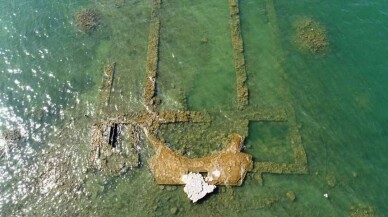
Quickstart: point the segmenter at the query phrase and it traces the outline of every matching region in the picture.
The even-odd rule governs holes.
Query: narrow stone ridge
[[[158,63],[159,43],[160,24],[159,13],[160,8],[162,3],[161,0],[154,0],[151,13],[151,20],[149,36],[148,43],[147,60],[146,65],[146,78],[144,90],[144,96],[145,102],[147,107],[152,110],[155,103],[154,98],[156,94],[156,80]]]
[[[236,82],[237,96],[238,108],[241,109],[245,108],[249,104],[248,93],[248,88],[246,83],[247,79],[246,67],[245,63],[244,52],[244,48],[243,39],[241,33],[240,20],[238,0],[229,0],[229,6],[231,21],[230,20],[232,42],[234,53],[234,61],[236,73]]]
[[[105,65],[102,83],[100,88],[99,101],[99,106],[98,111],[99,115],[106,113],[107,106],[109,105],[111,93],[113,82],[116,64],[115,62]]]

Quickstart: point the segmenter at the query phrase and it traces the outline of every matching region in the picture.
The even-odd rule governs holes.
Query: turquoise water
[[[15,141],[0,140],[0,216],[270,216],[350,216],[356,209],[371,208],[376,216],[387,215],[388,151],[388,85],[388,61],[388,3],[382,0],[362,1],[328,1],[240,0],[240,16],[248,81],[250,108],[285,108],[294,111],[308,159],[308,175],[287,175],[263,174],[263,184],[256,182],[257,174],[250,173],[241,187],[222,187],[198,204],[193,204],[187,199],[182,186],[158,186],[154,181],[147,162],[154,152],[146,140],[140,149],[141,167],[131,170],[120,176],[111,176],[87,170],[90,137],[89,128],[97,116],[98,93],[105,64],[116,62],[117,68],[114,79],[109,112],[140,112],[146,109],[142,99],[152,1],[129,0],[63,1],[29,1],[15,0],[0,5],[0,135],[10,129],[19,129],[23,139]],[[186,154],[194,157],[210,154],[224,146],[228,134],[244,130],[236,108],[233,51],[230,34],[228,1],[209,1],[167,0],[162,2],[159,60],[157,86],[161,101],[160,110],[207,110],[215,120],[209,125],[170,125],[160,129],[172,148],[180,149],[182,144],[186,142]],[[251,154],[256,161],[291,162],[293,158],[287,135],[289,129],[285,123],[253,122],[248,126],[245,151]],[[326,27],[330,43],[330,51],[324,55],[316,55],[299,50],[294,41],[294,24],[300,17],[312,17]],[[100,18],[98,27],[92,33],[83,33],[75,26],[74,13],[87,8],[96,10]],[[297,196],[292,203],[285,194],[291,191]],[[174,215],[172,208],[178,208]]]

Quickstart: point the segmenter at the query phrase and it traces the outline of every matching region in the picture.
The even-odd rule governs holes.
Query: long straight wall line
[[[153,111],[154,103],[154,98],[156,94],[156,82],[159,54],[160,27],[160,22],[159,13],[161,8],[162,2],[161,0],[154,0],[152,5],[151,18],[150,29],[148,41],[147,59],[146,66],[146,78],[144,90],[144,98],[146,106]]]
[[[293,148],[294,152],[295,160],[295,164],[298,168],[300,173],[307,173],[308,170],[307,165],[307,156],[304,148],[302,142],[294,108],[292,104],[291,97],[291,93],[290,88],[287,82],[284,83],[286,89],[285,94],[287,94],[285,98],[288,99],[286,103],[286,110],[291,131],[291,144]],[[284,53],[281,46],[280,37],[280,30],[277,18],[276,10],[275,5],[275,0],[266,0],[266,7],[269,20],[273,30],[275,36],[278,41],[280,53],[281,57],[284,57]],[[283,66],[281,69],[283,74],[285,73]]]
[[[113,84],[114,75],[115,71],[116,63],[111,63],[104,66],[104,71],[102,83],[100,88],[98,112],[99,115],[104,115],[107,111],[108,106],[110,102],[111,93]]]
[[[241,109],[245,108],[249,104],[248,92],[248,88],[246,83],[247,79],[246,67],[245,63],[243,39],[241,33],[240,20],[239,9],[239,5],[238,0],[229,0],[230,19],[232,43],[233,47],[234,57],[234,61],[236,73],[236,82],[237,96],[238,108]]]

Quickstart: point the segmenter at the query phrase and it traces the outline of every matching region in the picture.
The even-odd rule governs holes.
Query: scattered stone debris
[[[166,186],[166,190],[169,191],[174,191],[178,188],[175,186],[169,185],[171,186]]]
[[[200,44],[207,44],[209,40],[208,37],[205,37],[201,38],[200,42],[202,43]]]
[[[81,186],[81,181],[76,179],[76,175],[73,170],[74,164],[73,160],[74,156],[69,156],[72,155],[68,153],[64,155],[58,152],[53,151],[46,154],[40,164],[39,169],[38,177],[39,189],[39,193],[45,195],[49,193],[53,190],[60,189],[64,191],[71,191],[75,192],[80,190]]]
[[[16,146],[16,144],[20,139],[21,141],[22,137],[21,133],[19,129],[5,129],[0,136],[0,158],[4,158],[3,157],[8,155]]]
[[[125,0],[115,0],[115,6],[118,8],[120,8],[124,6],[125,4]]]
[[[372,207],[352,207],[350,211],[349,217],[374,217],[376,216]]]
[[[75,13],[75,20],[77,28],[84,32],[88,33],[94,30],[95,30],[98,25],[99,21],[99,17],[96,11],[95,11],[91,9],[84,9]]]
[[[328,52],[330,44],[328,38],[327,33],[324,26],[314,19],[309,17],[305,17],[296,21],[295,29],[296,33],[296,40],[298,44],[301,48],[305,50],[309,50],[310,52],[318,54],[322,54]]]
[[[170,213],[174,215],[177,214],[178,210],[178,208],[177,207],[173,207],[170,209]]]
[[[331,188],[332,188],[336,186],[336,179],[333,175],[330,175],[326,176],[327,185]]]
[[[189,199],[194,203],[206,196],[209,193],[213,192],[213,190],[217,187],[214,185],[210,185],[206,183],[203,177],[200,173],[194,173],[190,172],[189,174],[186,174],[182,176],[182,180],[185,184],[184,191],[188,196]]]
[[[294,202],[296,200],[296,196],[294,192],[290,191],[286,193],[286,195],[287,197],[290,202]]]
[[[3,140],[10,141],[16,141],[21,139],[22,137],[21,133],[19,129],[12,129],[8,130],[5,130],[2,135],[2,137],[5,139]]]

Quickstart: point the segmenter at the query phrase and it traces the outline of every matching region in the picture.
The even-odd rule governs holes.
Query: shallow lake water
[[[109,101],[104,116],[120,113],[140,114],[149,109],[143,98],[146,77],[149,36],[152,24],[151,13],[157,0],[51,0],[14,0],[3,2],[0,8],[0,216],[383,216],[387,215],[388,169],[388,74],[386,70],[388,66],[388,2],[383,0],[361,1],[330,1],[238,0],[241,38],[244,44],[243,54],[246,72],[249,104],[241,108],[237,94],[238,89],[235,63],[237,54],[231,29],[230,0],[162,0],[157,16],[160,23],[156,85],[156,111],[197,111],[209,113],[211,123],[179,123],[163,124],[155,133],[167,142],[170,148],[189,157],[199,157],[211,155],[223,149],[232,133],[238,133],[245,137],[243,151],[252,155],[254,161],[290,165],[296,162],[292,133],[300,134],[307,161],[304,172],[250,172],[240,187],[221,186],[194,205],[184,193],[182,185],[166,186],[156,184],[148,162],[155,152],[145,134],[141,134],[142,141],[137,148],[140,164],[119,174],[110,174],[90,168],[89,161],[91,149],[90,127],[102,118],[99,110],[105,66],[115,62],[115,69]],[[296,39],[298,20],[312,18],[325,27],[330,48],[324,54],[301,49]],[[77,25],[76,13],[89,9],[98,15],[97,26],[91,32],[82,32]],[[286,114],[286,121],[263,120],[251,114],[264,110],[269,114]]]

